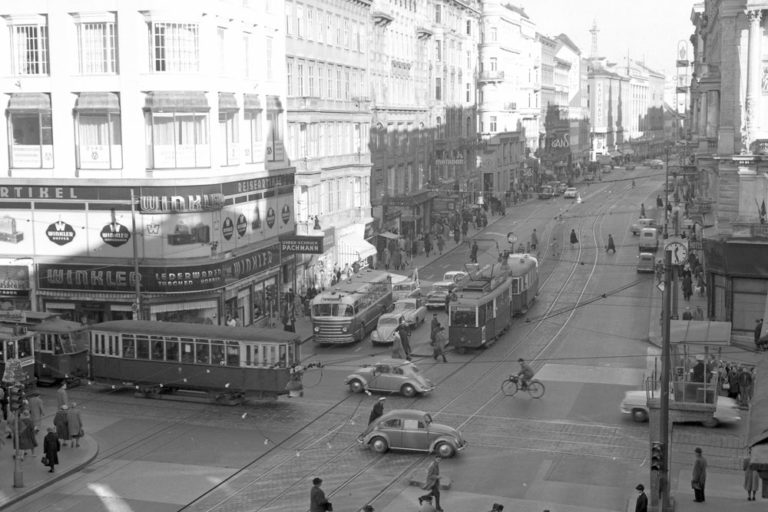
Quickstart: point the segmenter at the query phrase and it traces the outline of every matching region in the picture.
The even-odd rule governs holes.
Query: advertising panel
[[[12,210],[0,210],[0,253],[9,255],[28,256],[33,253],[33,226],[32,213],[28,210],[14,209]]]

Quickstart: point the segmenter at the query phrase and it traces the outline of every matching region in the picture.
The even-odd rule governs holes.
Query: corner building
[[[371,119],[368,91],[368,34],[371,29],[371,0],[287,0],[285,4],[286,28],[286,53],[289,155],[296,168],[295,200],[297,215],[297,234],[324,237],[323,254],[303,257],[299,266],[299,290],[311,286],[330,286],[332,270],[358,261],[364,266],[374,262],[375,248],[365,240],[365,229],[371,230],[370,201],[371,154],[368,144]]]
[[[291,261],[281,262],[277,235],[294,232],[294,170],[289,164],[283,142],[285,92],[283,3],[275,0],[230,1],[186,1],[156,0],[66,0],[54,1],[3,2],[0,19],[6,37],[0,37],[0,103],[8,120],[0,128],[0,161],[7,164],[0,186],[0,260],[2,308],[53,311],[75,321],[92,322],[129,318],[220,324],[229,313],[245,325],[264,322],[266,314],[277,310],[278,294],[292,282]]]

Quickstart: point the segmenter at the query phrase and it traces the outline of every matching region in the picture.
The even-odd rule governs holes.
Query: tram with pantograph
[[[512,287],[513,279],[508,274],[506,265],[495,264],[470,275],[454,292],[457,298],[449,304],[449,343],[454,346],[457,352],[462,353],[469,348],[484,348],[489,346],[509,328],[512,316]]]
[[[93,381],[133,388],[142,395],[153,398],[162,398],[164,394],[179,392],[196,393],[199,399],[223,403],[239,403],[248,398],[273,399],[288,393],[296,397],[301,390],[300,342],[296,334],[279,330],[248,327],[235,327],[169,322],[119,320],[90,325],[90,345],[89,376]]]
[[[513,279],[512,286],[512,312],[513,316],[525,314],[532,305],[535,300],[538,293],[539,278],[538,274],[539,270],[538,260],[534,257],[525,253],[514,253],[507,256],[506,262],[508,269],[508,275]]]
[[[380,316],[391,309],[393,304],[392,281],[390,274],[386,272],[367,269],[353,275],[313,298],[311,306],[311,315],[314,341],[319,344],[340,344],[357,342],[362,340],[375,329]]]
[[[0,376],[3,386],[20,385],[29,390],[34,388],[36,383],[34,372],[35,366],[34,343],[34,333],[28,331],[25,326],[19,325],[0,324]]]

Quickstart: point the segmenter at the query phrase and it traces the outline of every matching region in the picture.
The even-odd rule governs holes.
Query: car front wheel
[[[632,417],[635,422],[642,423],[648,421],[648,412],[642,409],[634,409],[632,412]]]
[[[364,387],[363,383],[359,380],[358,379],[354,379],[349,382],[349,388],[351,392],[356,393],[360,393],[364,391]]]
[[[404,384],[401,388],[401,394],[406,397],[410,398],[415,396],[417,392],[414,386],[410,384]]]
[[[446,442],[440,442],[435,448],[435,453],[443,458],[449,458],[455,456],[455,450],[453,446]]]
[[[376,437],[370,441],[370,445],[373,450],[378,453],[384,453],[388,451],[389,447],[387,441],[382,437]]]

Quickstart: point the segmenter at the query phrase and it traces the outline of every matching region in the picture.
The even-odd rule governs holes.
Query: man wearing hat
[[[704,362],[704,355],[699,353],[696,357],[696,363],[692,370],[692,382],[704,382],[706,370]]]
[[[377,419],[383,415],[384,411],[384,401],[387,399],[384,397],[379,397],[377,401],[374,405],[370,413],[368,425],[372,423]]]
[[[332,510],[329,503],[320,487],[322,483],[322,479],[316,476],[312,481],[313,485],[310,492],[310,512],[324,512],[328,510]]]
[[[644,484],[638,484],[635,489],[638,491],[638,496],[636,502],[635,512],[647,512],[648,508],[648,500],[647,496],[644,492]]]
[[[695,452],[696,458],[694,462],[691,484],[694,491],[694,502],[705,502],[705,489],[707,466],[707,460],[703,457],[701,447],[696,447]]]

